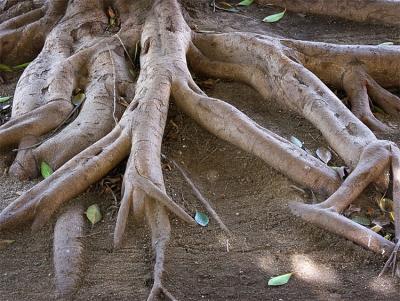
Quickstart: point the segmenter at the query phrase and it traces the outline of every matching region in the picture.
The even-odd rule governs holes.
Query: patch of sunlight
[[[376,277],[371,280],[368,285],[370,289],[378,293],[380,293],[384,295],[395,294],[397,291],[396,285],[394,283],[393,279],[394,278],[382,276],[384,277]]]
[[[275,270],[276,268],[276,262],[272,256],[259,256],[261,257],[257,257],[256,260],[258,266],[262,271],[270,273],[270,272]]]
[[[321,264],[315,263],[312,259],[305,255],[295,255],[291,256],[293,271],[297,277],[307,282],[327,284],[333,284],[338,283],[338,277],[335,271]]]

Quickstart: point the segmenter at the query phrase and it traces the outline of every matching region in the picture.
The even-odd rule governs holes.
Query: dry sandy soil
[[[377,278],[385,259],[350,242],[312,226],[291,215],[287,205],[291,200],[311,201],[311,196],[294,189],[292,182],[260,160],[214,137],[176,109],[172,103],[163,152],[183,165],[206,197],[212,202],[234,237],[227,238],[212,219],[208,227],[189,227],[172,217],[173,236],[168,250],[165,279],[166,287],[180,300],[398,300],[400,292],[400,282],[388,276]],[[82,238],[86,247],[84,280],[74,300],[145,300],[151,283],[152,257],[148,228],[139,222],[131,225],[125,239],[124,247],[118,251],[112,251],[112,236],[115,219],[112,206],[114,201],[111,193],[88,192],[75,200],[87,205],[99,203],[105,218],[93,227],[87,224],[86,237]],[[188,6],[187,17],[198,30],[227,31],[250,31],[300,39],[355,44],[375,44],[400,39],[400,32],[398,28],[353,23],[336,19],[289,13],[277,24],[265,24],[260,21],[264,16],[280,10],[272,7],[262,8],[254,5],[238,14],[218,11],[213,13],[206,0]],[[0,299],[12,301],[21,300],[54,300],[54,287],[52,261],[52,241],[54,221],[39,233],[31,234],[29,230],[1,233],[0,239],[12,239],[16,242],[0,251]],[[219,81],[206,93],[227,100],[268,128],[285,137],[295,136],[304,141],[307,148],[313,151],[326,143],[322,137],[308,122],[274,103],[265,101],[249,87],[237,83]],[[178,171],[165,169],[164,173],[169,194],[190,212],[206,211],[193,196]],[[33,186],[34,182],[20,182],[4,174],[0,179],[0,210],[16,198],[19,193]],[[279,287],[267,287],[269,277],[294,271],[294,275],[287,285]],[[17,78],[8,77],[0,89],[0,95],[12,94]],[[400,133],[389,139],[399,143]],[[340,164],[340,159],[334,158],[335,164]]]

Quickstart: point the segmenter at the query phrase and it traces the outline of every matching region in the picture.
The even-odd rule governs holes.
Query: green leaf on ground
[[[289,274],[284,274],[279,276],[273,277],[270,280],[269,278],[268,285],[271,286],[278,286],[282,285],[287,284],[293,273],[287,273]]]
[[[3,64],[0,63],[0,71],[7,72],[11,72],[13,71],[11,67],[7,65]]]
[[[268,23],[273,23],[278,21],[282,19],[286,11],[286,8],[285,10],[279,13],[278,13],[271,15],[268,16],[263,19],[262,21]]]
[[[195,220],[199,225],[204,227],[208,225],[209,221],[209,217],[205,214],[201,212],[197,211],[196,210],[195,219]]]
[[[376,45],[379,46],[390,46],[395,44],[392,42],[383,42],[383,43]]]
[[[357,223],[365,226],[369,226],[371,224],[371,220],[369,218],[362,216],[356,215],[351,218],[351,220]]]
[[[96,204],[92,204],[94,205],[89,206],[86,211],[86,215],[88,219],[92,224],[93,225],[100,221],[102,219],[102,215],[99,206]]]
[[[251,5],[254,1],[255,0],[244,0],[240,2],[236,5],[243,6],[247,6]]]
[[[50,165],[43,161],[42,160],[40,167],[40,169],[42,177],[46,179],[47,178],[53,173],[53,171]]]
[[[303,148],[303,143],[297,138],[293,136],[291,136],[290,139],[291,142],[300,148]]]
[[[12,96],[6,96],[4,97],[0,97],[0,103],[2,103],[6,102],[12,98]]]
[[[27,62],[27,63],[20,64],[15,66],[11,66],[4,64],[0,64],[0,71],[7,72],[11,72],[21,70],[27,67],[31,62]]]
[[[20,64],[12,67],[12,69],[17,70],[21,70],[27,67],[31,62],[27,62],[27,63]]]
[[[81,92],[77,94],[72,97],[72,102],[75,106],[79,106],[86,98],[86,97],[85,93]]]

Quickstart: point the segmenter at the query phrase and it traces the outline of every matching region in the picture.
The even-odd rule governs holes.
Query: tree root
[[[47,35],[64,14],[66,10],[68,2],[67,0],[60,0],[52,1],[48,0],[36,1],[19,1],[3,1],[0,13],[0,57],[3,63],[11,65],[28,62],[37,56],[43,46]]]
[[[398,17],[400,14],[400,8],[396,1],[386,0],[363,1],[341,0],[314,0],[310,1],[294,0],[257,0],[256,2],[262,5],[269,5],[273,4],[294,12],[308,13],[333,16],[361,22],[399,25],[400,21]]]
[[[80,280],[82,276],[83,254],[83,246],[80,239],[83,235],[83,230],[84,224],[83,213],[84,211],[82,206],[78,204],[67,207],[66,211],[60,215],[54,229],[54,253],[53,251],[54,257],[53,259],[55,271],[56,289],[57,296],[61,299],[71,297],[76,291]]]
[[[246,33],[212,34],[193,33],[184,20],[177,0],[155,1],[146,19],[142,20],[143,12],[148,10],[148,2],[119,0],[114,5],[121,19],[119,35],[109,34],[110,25],[104,6],[98,1],[76,1],[68,4],[64,16],[47,35],[42,51],[22,75],[15,94],[12,119],[0,128],[0,145],[2,149],[18,146],[19,150],[10,172],[22,178],[37,177],[39,163],[45,161],[57,171],[22,195],[0,213],[0,230],[30,223],[33,230],[42,227],[58,209],[100,179],[129,155],[123,182],[121,205],[119,209],[114,234],[114,248],[122,247],[124,233],[130,214],[137,218],[145,216],[152,232],[152,244],[155,255],[154,283],[147,300],[156,300],[160,295],[175,300],[162,283],[166,250],[171,232],[167,209],[189,224],[194,224],[193,218],[166,194],[160,161],[162,139],[171,95],[180,109],[213,134],[255,155],[296,182],[328,197],[326,201],[316,205],[291,204],[293,213],[327,230],[347,238],[373,251],[390,257],[389,266],[398,252],[394,243],[340,215],[370,183],[388,185],[386,173],[392,167],[396,238],[400,238],[400,201],[399,151],[392,142],[378,140],[367,126],[374,130],[387,131],[388,127],[374,117],[369,108],[369,96],[388,113],[397,114],[400,110],[400,99],[383,88],[396,86],[400,50],[396,48],[391,49],[362,46],[345,46],[280,39]],[[253,87],[268,101],[278,101],[311,122],[352,170],[350,175],[344,182],[335,171],[302,149],[258,124],[227,102],[207,96],[195,83],[188,68],[187,60],[193,71],[209,76],[241,81]],[[30,148],[62,123],[74,108],[71,99],[78,89],[85,94],[86,99],[74,120],[38,146]],[[75,271],[80,264],[81,250],[79,245],[67,260],[64,253],[55,253],[56,270]],[[135,48],[140,40],[140,72],[131,77],[125,53]],[[15,17],[6,22],[8,30],[36,19],[39,11],[24,15]],[[345,90],[352,104],[351,112],[323,82]],[[79,212],[73,208],[55,225],[57,234],[66,216],[80,225]],[[64,239],[56,234],[55,250],[65,243],[76,245],[72,231]],[[61,296],[74,290],[78,277],[78,271],[66,287],[58,286]],[[126,108],[118,102],[122,97],[129,104]],[[0,43],[8,40],[0,33]]]

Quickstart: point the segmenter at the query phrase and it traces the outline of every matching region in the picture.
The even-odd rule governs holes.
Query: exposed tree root
[[[306,1],[302,0],[257,0],[256,2],[262,5],[274,4],[283,8],[296,12],[316,14],[327,15],[343,18],[351,20],[372,23],[378,23],[399,25],[400,21],[398,17],[400,14],[400,7],[396,1],[388,0],[357,1],[351,0],[310,0]]]
[[[160,160],[162,139],[171,95],[178,107],[213,134],[255,155],[296,182],[329,197],[318,205],[292,204],[292,211],[304,219],[355,242],[373,251],[390,257],[389,265],[395,265],[397,246],[392,242],[344,217],[340,213],[355,200],[370,183],[379,184],[386,189],[388,184],[387,171],[391,169],[393,173],[396,239],[400,239],[399,151],[393,143],[377,139],[371,130],[386,131],[390,129],[370,112],[369,98],[389,113],[396,114],[400,111],[400,99],[384,89],[396,85],[400,70],[399,49],[395,47],[389,49],[363,46],[345,46],[280,39],[246,33],[212,34],[198,34],[191,31],[183,18],[180,7],[176,0],[155,1],[145,20],[144,13],[149,9],[147,1],[115,1],[114,8],[121,20],[118,36],[110,33],[110,22],[106,13],[108,3],[92,0],[67,2],[53,1],[64,7],[55,11],[63,16],[58,23],[52,13],[53,29],[40,35],[47,35],[42,51],[23,73],[16,89],[12,119],[0,128],[0,149],[18,147],[19,151],[10,171],[21,178],[36,177],[41,161],[49,163],[57,172],[22,195],[0,213],[0,230],[30,223],[33,230],[42,227],[58,209],[100,179],[129,155],[123,182],[122,197],[114,233],[114,247],[120,248],[130,213],[136,217],[145,216],[152,232],[152,244],[155,254],[154,283],[147,300],[156,300],[160,295],[175,300],[162,283],[166,249],[171,232],[167,209],[186,222],[194,224],[192,217],[166,194]],[[190,73],[186,59],[193,71],[209,76],[241,81],[253,87],[268,101],[279,101],[311,122],[352,170],[350,176],[343,182],[335,171],[300,148],[258,124],[227,102],[207,96],[195,83]],[[68,282],[59,276],[58,287],[60,295],[68,295],[76,288],[82,248],[76,238],[81,230],[80,209],[74,208],[62,215],[56,226],[55,259],[57,276],[69,271],[74,275]],[[7,1],[3,8],[16,7],[0,17],[9,19],[0,34],[1,46],[8,40],[8,30],[13,30],[42,17],[42,6],[30,12],[16,1]],[[71,99],[78,88],[85,93],[86,98],[76,118],[58,132],[46,137],[53,130],[59,128],[74,108]],[[125,58],[127,50],[135,49],[140,39],[140,71],[132,77],[129,72],[130,64]],[[352,112],[322,82],[346,90],[351,102]],[[76,226],[74,232],[64,233],[66,217]],[[64,244],[78,246],[72,253],[64,253]],[[43,8],[53,7],[45,1]],[[29,147],[44,140],[38,147]],[[1,59],[8,58],[0,51]],[[19,47],[14,45],[16,56]]]
[[[80,239],[82,238],[83,234],[84,222],[83,213],[84,211],[82,206],[78,204],[67,207],[66,211],[60,215],[54,229],[54,252],[54,262],[56,286],[56,292],[59,298],[69,298],[76,292],[82,272],[83,256],[83,247]]]

